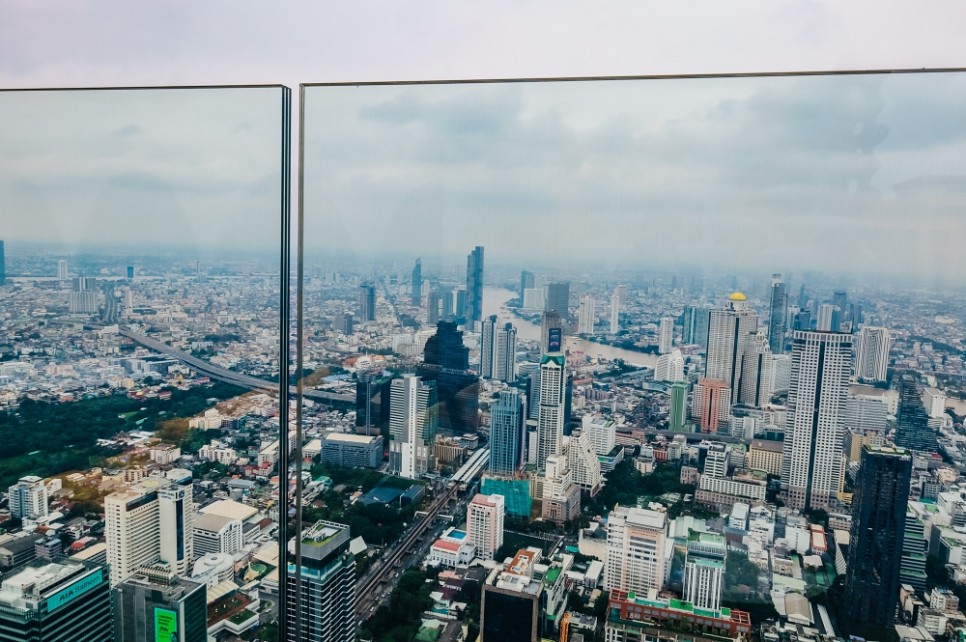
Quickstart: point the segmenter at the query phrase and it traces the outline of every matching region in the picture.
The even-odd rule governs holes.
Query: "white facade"
[[[711,477],[722,478],[727,476],[730,460],[730,451],[725,444],[719,443],[714,443],[708,447],[702,475]]]
[[[736,404],[739,390],[738,384],[741,372],[741,362],[746,342],[750,339],[751,334],[758,329],[758,316],[751,310],[747,308],[746,297],[737,291],[729,297],[729,307],[712,309],[710,313],[708,344],[706,361],[705,378],[724,381],[731,393],[730,404]]]
[[[580,297],[578,312],[578,334],[592,334],[594,331],[595,317],[595,299],[588,295]]]
[[[654,372],[654,380],[672,382],[684,380],[684,359],[680,349],[675,349],[660,356],[657,360]]]
[[[582,431],[571,436],[568,446],[568,464],[574,473],[574,482],[593,497],[599,492],[602,484],[601,467],[594,445],[589,434]]]
[[[605,565],[604,588],[608,590],[618,589],[636,592],[646,596],[649,590],[661,591],[665,578],[665,546],[667,530],[667,521],[665,513],[639,508],[618,507],[610,513],[608,520],[607,549]]]
[[[831,304],[820,304],[817,311],[816,328],[819,331],[837,331],[840,329],[832,327],[837,307]]]
[[[658,335],[658,352],[661,354],[665,354],[671,351],[673,342],[673,334],[674,320],[670,317],[664,317],[660,319]]]
[[[414,479],[435,468],[434,453],[434,445],[437,421],[436,414],[435,391],[434,387],[423,382],[418,376],[406,375],[392,380],[390,396],[390,471],[404,477]]]
[[[564,423],[567,372],[565,357],[559,353],[553,353],[542,356],[539,374],[539,397],[537,407],[538,448],[536,464],[539,469],[545,469],[547,457],[561,455]]]
[[[210,514],[204,514],[196,517],[193,529],[193,552],[195,559],[214,553],[223,553],[234,554],[243,548],[243,529],[241,520]]]
[[[616,425],[614,421],[606,418],[599,414],[587,414],[582,417],[581,432],[588,434],[597,454],[609,454],[614,448],[616,444]]]
[[[741,362],[740,386],[737,399],[742,404],[754,407],[760,407],[769,403],[772,395],[771,382],[772,355],[767,335],[763,332],[755,332],[750,334],[745,342]]]
[[[946,398],[945,394],[935,388],[929,387],[924,387],[922,397],[924,407],[930,418],[939,418],[945,416],[945,408]]]
[[[609,330],[611,334],[616,334],[619,330],[619,317],[621,300],[619,293],[615,290],[610,299],[610,321]]]
[[[496,552],[503,545],[504,517],[505,513],[504,496],[496,494],[490,495],[477,494],[467,506],[467,542],[476,547],[476,553],[480,558],[489,560],[494,558]]]
[[[684,590],[684,599],[692,603],[694,607],[716,611],[720,609],[723,584],[726,550],[725,540],[723,536],[707,533],[696,533],[692,531],[689,535],[683,576]]]
[[[48,516],[48,490],[42,479],[36,476],[24,476],[16,483],[8,488],[8,506],[12,517],[28,520],[36,520]]]
[[[862,381],[875,382],[886,382],[889,362],[889,354],[893,341],[888,329],[881,327],[863,326],[855,336],[855,376]]]
[[[787,506],[799,509],[824,507],[835,494],[841,490],[844,479],[843,439],[844,435],[843,421],[852,366],[852,334],[811,331],[796,331],[793,336],[791,373],[783,458],[782,484],[788,495]]]
[[[481,377],[508,382],[516,381],[516,364],[517,332],[511,323],[506,323],[501,327],[497,322],[497,317],[493,315],[483,320],[481,335],[481,354],[480,371]]]

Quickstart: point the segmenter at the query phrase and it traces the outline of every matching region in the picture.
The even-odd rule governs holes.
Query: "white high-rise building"
[[[591,497],[597,496],[602,487],[601,466],[590,434],[582,431],[571,436],[567,447],[568,465],[573,471],[574,481],[581,489],[588,492]]]
[[[619,293],[615,290],[610,299],[610,325],[609,330],[610,334],[616,334],[619,330],[619,319],[621,299]]]
[[[665,513],[647,509],[618,507],[609,514],[604,575],[604,588],[608,590],[618,589],[635,592],[646,597],[650,591],[661,591],[665,578],[665,545],[667,533],[667,521]]]
[[[544,519],[558,523],[574,519],[580,515],[580,500],[581,496],[580,487],[574,482],[574,470],[570,468],[567,457],[562,455],[549,455],[545,462],[545,468],[542,481],[543,485],[543,494],[541,510],[541,515]]]
[[[770,387],[771,380],[772,356],[769,339],[765,333],[756,331],[750,334],[745,342],[741,362],[740,388],[737,400],[742,404],[758,408],[769,403],[771,399],[772,391]]]
[[[488,560],[493,559],[497,551],[503,543],[505,504],[503,496],[498,494],[487,495],[477,494],[467,506],[467,542],[475,546],[478,557]]]
[[[657,360],[654,372],[654,381],[664,381],[671,382],[684,380],[684,366],[685,364],[683,356],[679,349],[675,349],[667,353],[661,355]]]
[[[614,421],[606,418],[599,414],[587,414],[582,417],[581,433],[588,433],[597,454],[609,454],[614,448],[616,444],[616,426]]]
[[[513,383],[516,379],[516,363],[517,331],[511,323],[506,323],[501,327],[497,324],[497,315],[492,315],[483,321],[482,325],[481,348],[481,362],[480,373],[483,378],[498,380]]]
[[[215,514],[199,514],[195,520],[193,530],[193,552],[195,560],[209,554],[218,553],[234,554],[242,549],[244,543],[243,532],[243,526],[241,520]]]
[[[666,354],[671,351],[673,343],[673,336],[674,320],[670,317],[662,317],[659,324],[658,341],[658,350],[659,354]]]
[[[417,376],[409,374],[392,380],[390,387],[390,471],[403,477],[414,479],[425,473],[435,469],[435,439],[438,423],[438,412],[435,382],[424,382]]]
[[[840,328],[833,328],[834,322],[837,317],[836,312],[838,311],[836,306],[832,304],[820,304],[817,311],[816,330],[821,331],[838,331]]]
[[[888,329],[882,327],[864,326],[855,335],[855,375],[859,380],[869,382],[886,382],[889,362],[889,354],[893,341]]]
[[[193,558],[193,533],[194,513],[191,474],[187,470],[173,469],[164,477],[151,477],[125,489],[114,492],[105,498],[105,531],[112,586],[136,573],[145,566],[161,563],[174,575],[188,576]]]
[[[578,334],[593,334],[595,321],[595,299],[588,295],[580,297],[578,312]]]
[[[28,520],[35,520],[46,517],[48,513],[48,493],[47,488],[42,478],[35,476],[24,476],[16,483],[8,488],[8,507],[12,517]]]
[[[946,395],[941,391],[932,387],[924,387],[922,397],[924,407],[929,417],[934,419],[943,417],[945,413]]]
[[[718,611],[720,607],[727,549],[724,535],[690,531],[688,540],[683,577],[684,591],[684,600],[692,603],[697,608]]]
[[[57,273],[58,275],[58,279],[62,281],[68,279],[68,262],[61,258],[58,262]]]
[[[842,489],[844,478],[843,438],[849,381],[852,364],[852,334],[811,331],[797,331],[793,334],[792,349],[792,360],[783,456],[782,484],[787,494],[786,505],[798,509],[825,508],[832,497]]]
[[[539,394],[537,408],[538,447],[537,458],[537,467],[541,470],[545,469],[547,456],[561,456],[564,424],[567,372],[565,356],[559,352],[545,354],[541,359],[539,374]]]
[[[730,463],[730,451],[724,443],[711,443],[708,448],[703,470],[703,475],[711,477],[725,479],[727,475]]]
[[[723,381],[730,391],[731,397],[728,401],[732,404],[737,403],[740,388],[741,364],[746,344],[758,327],[758,316],[747,307],[747,298],[740,292],[736,292],[729,296],[728,307],[712,309],[710,313],[708,341],[705,374],[706,379]]]
[[[98,306],[98,299],[97,282],[95,278],[91,277],[75,277],[72,282],[72,288],[69,294],[69,314],[92,314],[97,312]]]

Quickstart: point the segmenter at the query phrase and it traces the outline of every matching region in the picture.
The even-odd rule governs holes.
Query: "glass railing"
[[[290,89],[278,86],[252,87],[15,91],[0,92],[0,487],[7,496],[0,537],[2,584],[0,603],[19,610],[11,623],[4,614],[3,630],[22,639],[94,640],[203,640],[211,635],[251,632],[270,639],[278,629],[278,587],[285,577],[276,538],[285,532],[286,493],[279,493],[278,463],[287,468],[287,449],[276,446],[288,421],[288,390],[278,383],[288,369],[289,149]]]

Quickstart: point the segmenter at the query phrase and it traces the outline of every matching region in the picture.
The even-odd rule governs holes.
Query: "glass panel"
[[[302,636],[316,632],[313,608],[345,613],[342,637],[378,640],[446,637],[461,623],[485,642],[586,637],[621,641],[669,631],[735,637],[781,614],[794,623],[813,623],[826,634],[878,635],[892,624],[901,584],[922,597],[927,584],[954,586],[948,549],[930,550],[921,534],[957,515],[954,468],[962,459],[953,429],[962,425],[966,174],[966,75],[946,72],[557,81],[303,86],[302,181],[304,250],[301,280],[304,458],[312,468],[302,516],[301,557],[304,592],[300,598]],[[321,567],[357,579],[357,591],[313,593]],[[776,624],[764,636],[802,635]]]
[[[235,634],[268,639],[278,636],[278,464],[288,453],[278,447],[281,425],[287,425],[287,389],[280,398],[279,375],[288,367],[288,284],[289,89],[278,87],[19,91],[0,92],[0,486],[10,493],[0,535],[0,617],[4,629],[31,639],[35,629],[75,640],[201,640]]]

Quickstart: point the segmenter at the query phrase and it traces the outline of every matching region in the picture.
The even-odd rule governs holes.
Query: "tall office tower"
[[[72,288],[69,294],[69,314],[92,314],[97,312],[98,299],[97,294],[97,283],[95,278],[91,277],[75,277],[72,282]]]
[[[770,348],[770,339],[763,332],[753,332],[744,344],[744,351],[741,358],[740,389],[737,398],[737,403],[758,408],[769,403],[772,395],[771,382],[772,354]]]
[[[522,305],[526,289],[531,289],[535,287],[535,277],[534,273],[526,270],[522,270],[521,275],[519,295]]]
[[[590,434],[580,430],[571,436],[566,450],[568,466],[573,472],[574,483],[593,498],[599,493],[602,487],[601,465],[596,452],[594,442]]]
[[[193,557],[193,528],[194,512],[190,471],[174,468],[163,477],[149,478],[125,489],[114,492],[106,497],[104,503],[106,522],[105,532],[112,586],[149,566],[165,569],[170,575],[187,576]]]
[[[697,345],[707,349],[708,340],[710,313],[710,309],[705,307],[685,306],[682,317],[683,321],[682,339],[682,343],[686,345]]]
[[[421,267],[421,259],[417,258],[411,274],[411,304],[414,306],[420,306],[422,301],[422,285],[423,283]]]
[[[715,611],[720,610],[727,548],[724,536],[718,534],[690,531],[689,534],[683,574],[684,600],[692,603],[694,608]]]
[[[800,309],[804,310],[807,306],[809,300],[807,295],[805,286],[804,282],[802,282],[799,289],[798,300],[797,302]]]
[[[543,474],[543,493],[541,509],[541,517],[546,520],[561,524],[566,521],[572,520],[579,516],[581,492],[574,479],[574,471],[569,466],[567,457],[563,455],[552,455],[547,457]]]
[[[901,553],[903,546],[907,503],[909,498],[912,458],[909,452],[898,448],[865,446],[863,450],[852,505],[852,517],[846,578],[846,597],[849,613],[861,624],[883,627],[892,627],[898,599]]]
[[[687,384],[683,381],[676,381],[670,386],[669,393],[669,429],[675,431],[683,431],[686,423]]]
[[[46,485],[40,477],[34,476],[24,476],[16,483],[8,488],[8,506],[11,516],[17,518],[31,520],[42,518],[48,516],[48,493]]]
[[[694,387],[691,412],[692,418],[696,419],[701,432],[716,433],[719,429],[728,425],[731,409],[731,391],[726,382],[715,379],[701,378]]]
[[[57,266],[57,275],[58,279],[62,281],[67,280],[69,272],[68,271],[68,262],[63,259],[59,259]]]
[[[491,474],[511,476],[522,466],[524,451],[524,439],[526,427],[526,395],[521,391],[513,388],[499,392],[496,401],[491,407],[490,432],[489,444],[490,448],[489,469]]]
[[[439,403],[438,426],[441,431],[453,435],[478,432],[479,383],[479,375],[469,370],[469,350],[463,343],[463,332],[458,329],[455,320],[442,320],[437,325],[437,332],[427,340],[424,350],[422,363],[417,364],[416,373],[424,382],[435,382],[437,398]]]
[[[608,523],[604,577],[604,588],[608,590],[616,589],[636,592],[643,597],[648,596],[649,592],[662,590],[665,577],[665,550],[667,531],[666,513],[645,509],[618,506],[609,514]]]
[[[367,435],[383,435],[387,440],[389,435],[390,401],[390,395],[391,377],[383,375],[382,371],[371,371],[357,373],[356,396],[356,420],[357,432]]]
[[[4,246],[4,241],[0,239],[0,286],[6,285],[5,251]]]
[[[671,351],[673,342],[673,336],[674,320],[670,317],[662,317],[659,324],[658,350],[659,354],[666,354]]]
[[[788,301],[786,287],[781,274],[775,273],[772,278],[768,332],[769,346],[772,353],[781,355],[784,351],[784,339]]]
[[[353,315],[350,313],[337,314],[333,321],[333,329],[345,335],[351,335],[353,332]]]
[[[547,294],[545,304],[545,311],[556,311],[564,323],[569,323],[569,300],[570,282],[550,282],[547,286]]]
[[[539,373],[539,393],[537,410],[538,444],[537,466],[540,471],[545,468],[547,457],[561,455],[565,414],[565,408],[567,373],[566,360],[563,354],[558,352],[544,354],[541,359]]]
[[[107,566],[87,562],[79,562],[69,558],[60,558],[54,561],[38,559],[4,576],[0,588],[0,641],[9,642],[114,642],[110,594]]]
[[[375,321],[376,305],[376,292],[375,285],[369,281],[360,285],[358,306],[359,304],[359,317],[362,322]]]
[[[497,325],[497,315],[492,315],[483,321],[481,343],[481,374],[483,378],[499,380],[511,383],[516,380],[516,355],[517,331],[511,323],[505,323],[502,328]]]
[[[595,322],[595,301],[593,297],[586,295],[580,298],[578,312],[578,334],[593,334]]]
[[[938,451],[937,433],[929,424],[929,417],[922,401],[922,389],[916,375],[908,372],[902,374],[898,384],[899,398],[898,411],[896,415],[896,422],[895,445],[915,451],[934,453]]]
[[[810,329],[812,319],[810,310],[802,309],[795,316],[792,323],[792,330],[806,330]]]
[[[675,349],[667,353],[661,355],[657,360],[654,371],[654,381],[664,381],[671,382],[684,380],[684,358],[679,349]]]
[[[357,631],[357,619],[355,608],[357,590],[355,560],[349,549],[351,539],[349,526],[327,521],[319,521],[301,534],[302,565],[300,570],[292,561],[288,563],[288,577],[286,589],[285,616],[288,620],[288,642],[354,642]],[[301,610],[295,612],[296,590],[300,593]],[[294,538],[288,544],[289,553],[294,552]],[[298,625],[301,635],[296,637]]]
[[[610,304],[609,330],[610,334],[616,334],[620,329],[619,325],[620,303],[619,295],[615,292],[611,295]]]
[[[443,296],[437,288],[431,288],[427,296],[427,323],[430,325],[436,325],[442,316],[441,310],[443,303]]]
[[[390,470],[399,476],[414,479],[425,473],[435,469],[434,448],[438,422],[436,386],[433,382],[422,382],[418,376],[405,375],[392,380],[390,408]]]
[[[787,491],[787,506],[800,509],[826,508],[831,497],[841,490],[844,478],[843,445],[844,432],[843,417],[845,413],[852,360],[852,336],[848,334],[813,331],[797,331],[793,333],[792,358],[783,458],[782,485]]]
[[[838,325],[833,325],[833,331],[840,331],[841,324],[849,320],[848,313],[848,303],[847,292],[839,290],[833,292],[832,304],[835,306],[837,314],[833,322]]]
[[[136,575],[116,585],[112,590],[115,642],[141,642],[145,641],[180,642],[207,642],[207,584],[176,577],[169,582],[158,582],[141,575]]]
[[[627,284],[621,284],[615,287],[615,293],[617,293],[619,297],[619,301],[621,305],[627,303],[629,290]]]
[[[126,265],[126,280],[130,281],[134,280],[135,276],[135,265]]]
[[[483,309],[484,250],[483,246],[476,246],[474,250],[467,255],[466,286],[466,299],[463,315],[468,326],[474,327],[476,323],[482,321]]]
[[[864,326],[855,334],[855,375],[860,381],[873,383],[886,381],[888,372],[889,356],[893,341],[888,329],[882,327]]]
[[[819,304],[816,323],[816,329],[819,331],[833,331],[838,332],[838,328],[835,326],[836,310],[834,305],[830,304]]]
[[[550,310],[543,311],[541,322],[541,342],[540,351],[542,355],[551,352],[563,352],[564,321],[560,313]]]
[[[728,307],[712,309],[710,313],[708,345],[706,359],[705,379],[723,380],[730,390],[731,395],[730,404],[737,404],[740,387],[741,361],[746,343],[757,329],[758,317],[752,310],[748,309],[745,295],[737,291],[729,297]]]
[[[485,495],[477,493],[468,505],[466,518],[467,526],[466,541],[476,547],[477,556],[485,560],[492,560],[503,543],[505,506],[504,497],[498,494]]]

